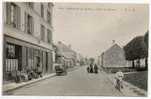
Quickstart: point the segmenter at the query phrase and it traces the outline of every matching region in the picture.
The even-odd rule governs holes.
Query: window
[[[51,15],[49,11],[47,11],[47,21],[50,25],[51,23]]]
[[[33,30],[32,27],[33,29],[33,20],[32,16],[28,15],[27,18],[27,33],[32,34]]]
[[[15,45],[9,44],[7,44],[6,47],[6,54],[7,52],[6,57],[9,59],[14,59],[15,57]]]
[[[51,43],[52,41],[52,34],[50,30],[48,28],[47,33],[47,37],[48,43]]]
[[[48,7],[50,8],[54,5],[52,3],[48,3]]]
[[[44,41],[45,39],[45,28],[42,24],[41,26],[41,40]]]
[[[34,7],[34,3],[32,2],[27,2],[27,5],[31,8],[33,9]]]
[[[22,68],[22,50],[21,46],[15,45],[11,43],[7,43],[6,46],[6,55],[5,64],[6,66],[4,71],[9,72],[10,71],[17,70],[21,70]]]
[[[19,28],[20,24],[20,8],[14,3],[6,3],[6,23],[11,25],[15,28]]]
[[[33,21],[33,17],[25,12],[25,32],[29,33],[27,34],[32,34],[34,32],[34,28],[33,24],[34,26]]]
[[[45,5],[41,4],[41,17],[45,18],[44,17],[44,6]]]

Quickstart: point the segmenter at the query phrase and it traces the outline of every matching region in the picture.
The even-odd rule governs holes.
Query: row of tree
[[[133,39],[127,44],[124,46],[124,48],[126,60],[131,61],[132,61],[132,66],[133,68],[138,67],[140,67],[140,59],[144,59],[145,57],[145,64],[146,70],[148,66],[147,62],[148,64],[148,39],[149,31],[147,31],[144,36],[138,36]],[[135,65],[135,61],[134,63],[135,59],[137,61],[137,65]]]

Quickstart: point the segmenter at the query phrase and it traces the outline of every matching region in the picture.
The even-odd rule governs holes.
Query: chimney
[[[114,45],[116,43],[115,40],[112,40],[112,44]]]

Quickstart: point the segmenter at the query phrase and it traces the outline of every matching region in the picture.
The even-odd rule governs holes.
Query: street
[[[93,96],[97,95],[102,96],[121,96],[122,94],[118,91],[117,91],[113,85],[106,76],[106,75],[103,74],[103,72],[99,72],[99,74],[88,74],[86,70],[86,67],[88,66],[83,66],[73,71],[68,73],[67,76],[58,76],[47,79],[36,83],[34,83],[13,91],[9,93],[11,93],[11,95],[26,95],[51,96],[51,95],[56,96],[56,95],[63,96],[72,96],[76,95],[81,96],[87,96],[91,95]]]

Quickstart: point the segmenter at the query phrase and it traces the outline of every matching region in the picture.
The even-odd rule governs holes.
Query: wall
[[[119,45],[115,45],[113,46],[105,52],[104,51],[103,60],[103,66],[106,67],[127,67],[126,63],[127,65],[125,58],[123,49],[118,46]],[[100,62],[102,61],[101,59]]]
[[[46,20],[47,18],[47,12],[46,14],[47,8],[48,8],[47,3],[44,3],[45,12],[44,13],[44,18],[46,19],[41,18],[40,13],[40,3],[34,3],[34,10],[28,7],[25,3],[17,2],[18,3],[14,3],[19,6],[21,11],[21,23],[20,30],[16,29],[10,27],[9,25],[5,24],[6,22],[6,3],[3,4],[3,15],[4,13],[3,17],[4,21],[3,20],[4,27],[3,25],[4,29],[3,32],[5,35],[9,35],[9,36],[23,40],[27,42],[33,43],[38,45],[39,46],[40,46],[53,50],[52,48],[52,44],[50,44],[46,42],[47,40],[47,30],[48,28],[51,32],[52,31],[52,27],[49,23],[48,24]],[[34,31],[32,35],[30,35],[24,32],[25,28],[24,20],[25,12],[29,13],[33,18],[34,20]],[[41,41],[39,43],[40,35],[40,26],[42,23],[45,27],[45,42]],[[50,12],[52,12],[52,9],[50,9]]]

